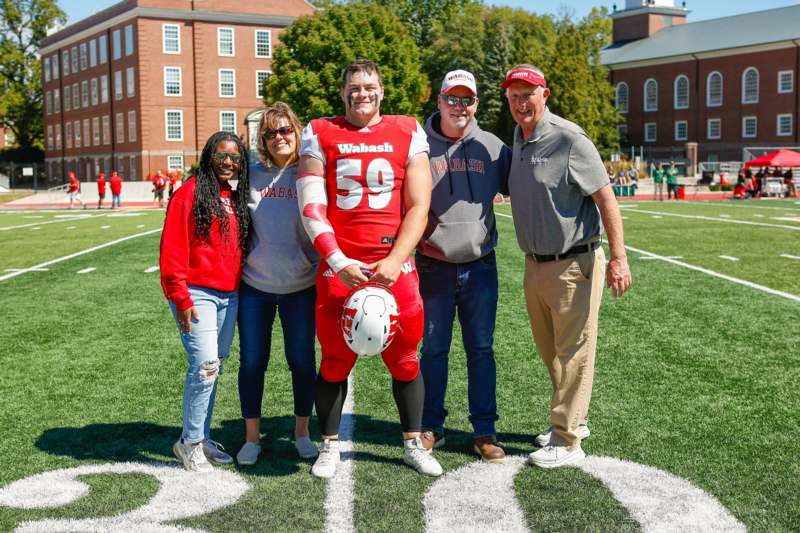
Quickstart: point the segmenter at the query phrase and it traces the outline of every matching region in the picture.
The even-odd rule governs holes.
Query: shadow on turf
[[[93,424],[81,427],[48,428],[35,442],[36,447],[52,455],[73,457],[80,460],[129,461],[148,462],[172,459],[172,446],[180,432],[179,427],[140,422],[110,424]],[[245,474],[261,476],[286,476],[298,472],[305,461],[297,456],[293,443],[294,416],[280,416],[262,419],[262,457],[255,466],[239,467]],[[362,415],[355,415],[355,432],[356,450],[353,456],[356,460],[397,464],[402,464],[401,442],[401,428],[399,423]],[[221,427],[213,430],[212,438],[221,443],[233,456],[244,441],[243,422],[238,419],[221,421]],[[497,436],[508,454],[528,453],[532,447],[532,436],[515,433],[501,433]],[[447,451],[472,455],[472,433],[447,429]],[[397,447],[397,455],[385,456],[358,449],[358,444]],[[316,431],[316,423],[312,420],[312,438],[318,441],[320,436]]]

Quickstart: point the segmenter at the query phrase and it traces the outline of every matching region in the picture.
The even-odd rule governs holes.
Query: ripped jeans
[[[216,394],[218,377],[222,372],[223,362],[228,356],[233,337],[238,305],[238,291],[224,292],[197,286],[188,286],[199,319],[192,321],[190,333],[180,335],[188,357],[188,368],[184,385],[183,402],[183,424],[182,437],[185,443],[196,443],[209,438],[211,420]],[[176,317],[176,306],[170,303],[173,316]]]

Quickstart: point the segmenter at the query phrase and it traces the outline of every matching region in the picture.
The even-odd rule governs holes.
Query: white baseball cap
[[[444,77],[441,87],[441,94],[447,94],[455,88],[455,87],[462,86],[470,90],[473,95],[477,96],[477,89],[474,76],[470,72],[463,70],[455,70],[447,73]]]

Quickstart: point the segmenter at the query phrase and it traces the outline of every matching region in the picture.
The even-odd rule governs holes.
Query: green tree
[[[287,102],[303,120],[335,114],[343,111],[340,90],[342,68],[356,58],[371,58],[380,65],[385,88],[382,112],[386,113],[419,115],[420,109],[429,96],[429,89],[426,77],[421,73],[418,48],[406,28],[390,10],[378,4],[335,4],[310,16],[300,17],[281,34],[281,43],[276,47],[272,74],[266,83],[266,102],[281,100]]]
[[[10,129],[14,134],[20,147],[24,150],[43,145],[41,65],[38,53],[42,40],[47,36],[47,29],[58,23],[63,24],[67,18],[54,0],[0,0],[0,95],[0,119],[5,127]]]
[[[468,7],[481,5],[475,0],[360,0],[364,3],[376,3],[384,6],[391,10],[408,28],[419,48],[424,50],[432,41],[431,31],[436,24],[444,22],[456,15],[460,15]],[[460,27],[458,32],[452,35],[452,40],[457,41],[469,36],[470,31],[464,31],[464,27]]]

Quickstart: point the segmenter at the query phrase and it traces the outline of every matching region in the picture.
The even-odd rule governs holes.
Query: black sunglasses
[[[282,136],[292,134],[294,133],[294,128],[291,126],[283,126],[275,129],[268,128],[265,135],[268,140],[274,139],[279,133]]]
[[[474,104],[476,100],[475,96],[460,97],[452,95],[446,95],[444,98],[446,102],[449,106],[455,106],[460,103],[463,107],[468,107]]]
[[[223,163],[226,159],[226,158],[230,157],[232,163],[237,164],[241,161],[242,158],[240,154],[236,154],[225,152],[215,152],[212,156],[213,159],[219,163]]]

